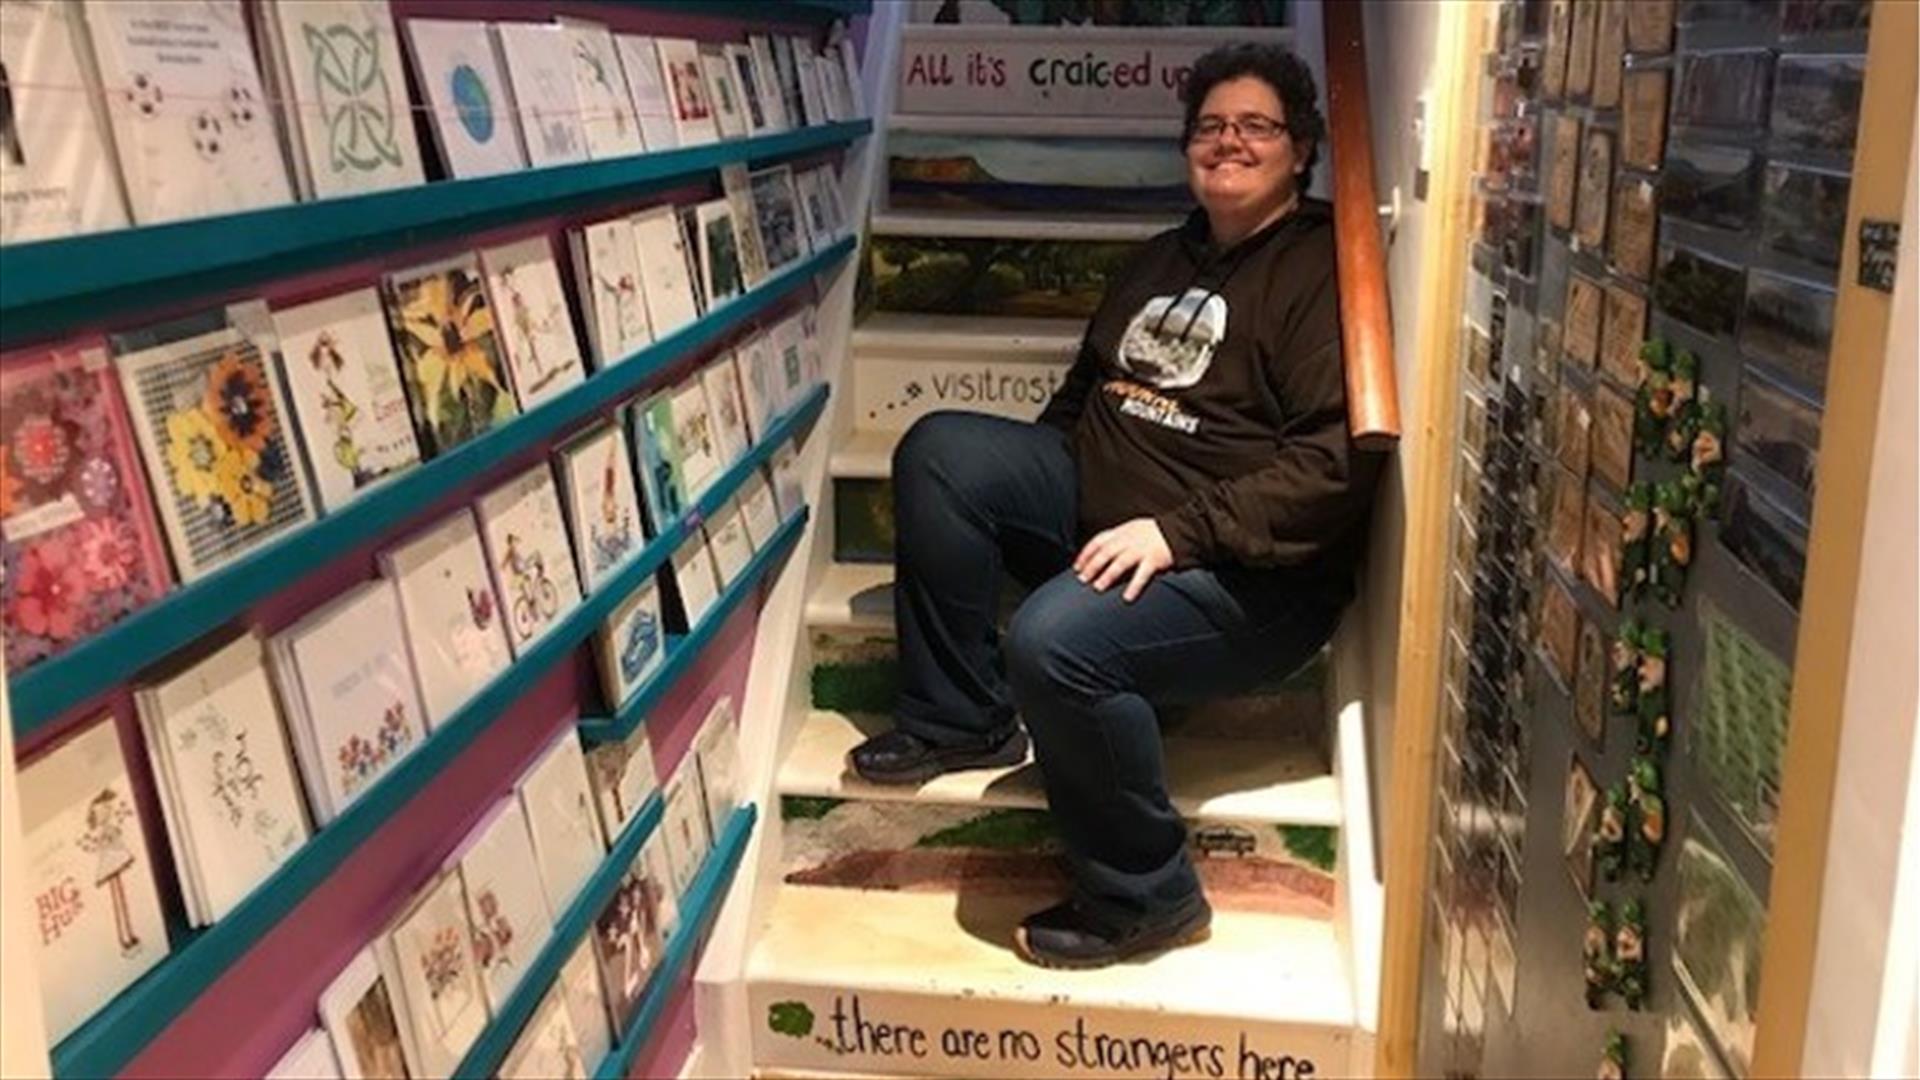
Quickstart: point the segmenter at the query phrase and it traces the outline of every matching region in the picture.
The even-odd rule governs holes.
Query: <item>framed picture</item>
[[[1772,162],[1765,169],[1763,184],[1764,197],[1760,202],[1760,245],[1771,252],[1801,259],[1828,271],[1838,271],[1844,238],[1850,182],[1848,173],[1804,168]]]
[[[1564,326],[1562,339],[1565,355],[1583,368],[1592,368],[1597,361],[1603,309],[1602,289],[1595,280],[1574,272],[1568,279],[1568,288],[1563,316]]]
[[[1622,77],[1621,163],[1629,167],[1650,170],[1660,168],[1664,151],[1667,107],[1670,75],[1666,67],[1626,71]],[[1645,0],[1630,0],[1624,6],[1631,9],[1645,5]]]
[[[1744,231],[1752,228],[1758,211],[1763,161],[1750,150],[1676,144],[1670,150],[1658,186],[1662,214],[1708,227]]]
[[[1634,410],[1633,401],[1625,393],[1603,382],[1597,386],[1594,396],[1592,437],[1590,457],[1593,474],[1623,493],[1631,482],[1634,458],[1632,441]]]
[[[1574,702],[1574,715],[1577,728],[1595,748],[1604,748],[1606,719],[1609,707],[1608,697],[1610,669],[1607,644],[1601,627],[1590,619],[1582,624],[1578,645]]]
[[[1572,229],[1579,158],[1581,122],[1578,117],[1563,112],[1555,116],[1551,132],[1548,168],[1547,216],[1550,225],[1561,230]]]
[[[1487,414],[1484,401],[1476,394],[1470,392],[1464,397],[1462,414],[1461,447],[1477,458],[1484,458],[1486,444]]]
[[[1554,101],[1563,97],[1566,90],[1566,75],[1572,14],[1572,0],[1551,0],[1547,24],[1541,75],[1541,92],[1546,101]]]
[[[1774,57],[1769,49],[1733,49],[1690,54],[1680,57],[1672,120],[1676,126],[1740,133],[1756,131],[1765,124]]]
[[[1612,109],[1620,106],[1621,98],[1627,10],[1638,0],[1599,0],[1594,51],[1592,86],[1589,101],[1594,109]]]
[[[1598,252],[1605,241],[1613,170],[1613,134],[1605,130],[1590,130],[1585,137],[1581,158],[1576,201],[1574,236],[1582,248]]]
[[[1647,308],[1646,299],[1626,286],[1609,284],[1604,291],[1602,334],[1599,355],[1599,370],[1622,387],[1635,387],[1639,377],[1639,351],[1646,338]]]
[[[1780,31],[1782,36],[1789,38],[1817,34],[1840,33],[1863,33],[1870,28],[1871,0],[1782,0],[1780,11]]]
[[[1583,481],[1588,473],[1590,457],[1590,438],[1592,422],[1590,395],[1588,390],[1566,380],[1559,388],[1555,411],[1556,417],[1554,428],[1556,459],[1561,466]]]
[[[1474,599],[1471,586],[1456,574],[1449,583],[1449,611],[1448,624],[1450,629],[1464,637],[1471,633],[1473,619]]]
[[[1777,6],[1776,0],[1680,0],[1677,15],[1679,25],[1692,27],[1719,24],[1767,24],[1771,22]]]
[[[1566,867],[1583,901],[1591,898],[1594,866],[1593,842],[1599,807],[1599,792],[1591,774],[1576,754],[1571,756],[1564,787],[1561,844]]]
[[[1697,708],[1684,730],[1688,756],[1698,776],[1702,777],[1746,835],[1769,859],[1772,855],[1780,801],[1781,767],[1787,735],[1793,669],[1766,649],[1717,606],[1709,601],[1702,603],[1699,619],[1705,646]]]
[[[1582,545],[1581,576],[1611,607],[1619,608],[1618,577],[1621,559],[1622,529],[1620,513],[1600,498],[1589,497],[1586,503]]]
[[[1545,541],[1545,551],[1549,559],[1569,575],[1577,573],[1585,516],[1586,491],[1584,483],[1574,474],[1556,468],[1552,470],[1553,499]]]
[[[1656,199],[1654,181],[1642,176],[1623,174],[1614,187],[1614,207],[1609,262],[1616,271],[1637,281],[1647,282],[1653,269],[1656,222]]]
[[[1812,496],[1820,436],[1821,406],[1750,366],[1742,374],[1733,439],[1737,454],[1764,465],[1799,491]]]
[[[1490,336],[1476,327],[1469,325],[1465,327],[1466,345],[1466,368],[1470,377],[1484,387],[1490,383],[1492,371],[1492,340]]]
[[[1709,334],[1731,335],[1739,322],[1745,272],[1741,268],[1688,249],[1664,246],[1653,286],[1654,299],[1663,311]]]
[[[1571,98],[1584,99],[1588,97],[1592,88],[1595,58],[1595,41],[1599,14],[1600,0],[1574,0],[1569,36],[1566,84],[1566,95]]]
[[[1703,1021],[1708,1041],[1715,1044],[1735,1075],[1748,1076],[1752,1060],[1766,921],[1765,906],[1697,814],[1691,815],[1677,861],[1677,888],[1672,966],[1685,995]]]
[[[1628,50],[1635,53],[1666,53],[1671,49],[1675,19],[1675,0],[1631,0],[1623,5],[1626,9],[1626,37]]]
[[[1722,500],[1721,525],[1718,533],[1721,544],[1793,609],[1798,610],[1804,584],[1808,526],[1775,498],[1756,490],[1753,481],[1738,468],[1729,470]]]
[[[1846,155],[1854,148],[1865,73],[1865,56],[1789,55],[1778,58],[1770,123],[1771,142],[1775,149],[1810,151]]]
[[[1744,308],[1741,318],[1739,340],[1744,352],[1777,366],[1817,399],[1823,400],[1834,319],[1835,293],[1827,288],[1755,270],[1748,277]]]
[[[1556,576],[1549,575],[1542,598],[1538,630],[1538,647],[1549,672],[1563,692],[1570,692],[1573,685],[1580,618],[1573,596]]]

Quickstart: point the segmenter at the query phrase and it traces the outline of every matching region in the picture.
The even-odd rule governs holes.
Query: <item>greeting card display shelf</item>
[[[781,21],[824,23],[871,13],[872,0],[785,0],[779,3],[768,3],[764,0],[623,0],[655,10],[758,22]]]
[[[664,949],[661,962],[652,974],[639,1006],[626,1029],[618,1034],[614,1045],[593,1073],[596,1080],[616,1080],[627,1075],[639,1053],[646,1047],[653,1029],[670,1000],[685,966],[717,914],[739,864],[757,817],[757,808],[750,803],[735,809],[679,907],[679,922]]]
[[[76,706],[213,631],[258,602],[361,545],[398,529],[420,511],[492,466],[540,444],[636,392],[654,375],[740,328],[814,276],[839,265],[856,247],[850,236],[774,274],[750,292],[713,307],[707,314],[619,362],[597,371],[579,385],[477,438],[419,465],[369,491],[344,508],[303,527],[194,582],[175,588],[160,600],[58,656],[46,660],[12,679],[9,687],[16,736],[23,740]],[[624,596],[640,578],[635,574],[626,588],[602,590],[579,613],[611,610],[606,595]],[[672,544],[643,555],[654,569],[671,554]],[[666,538],[676,544],[681,534],[677,522]],[[763,445],[755,448],[761,462],[774,448]],[[736,485],[745,472],[729,476]]]
[[[150,309],[276,278],[462,236],[492,227],[640,196],[730,164],[785,158],[846,146],[871,131],[871,120],[816,125],[788,132],[606,160],[525,170],[474,179],[438,181],[394,190],[7,246],[7,272],[0,276],[0,347],[41,339],[82,326],[97,325],[127,311]]]
[[[670,523],[606,584],[559,621],[340,814],[315,834],[219,922],[175,941],[170,955],[55,1047],[52,1056],[56,1077],[114,1076],[353,854],[358,848],[464,752],[484,730],[537,684],[561,658],[579,647],[617,607],[664,564],[699,520],[689,513]],[[796,540],[810,515],[804,506],[789,517],[694,632],[670,647],[669,660],[635,696],[657,701],[690,666],[695,655],[741,598]],[[712,486],[712,507],[733,494],[754,468],[823,408],[828,391],[822,386],[768,427],[768,434]]]
[[[455,1077],[494,1077],[519,1034],[554,983],[563,966],[592,928],[595,919],[617,888],[664,815],[664,802],[656,791],[624,827],[601,864],[553,925],[550,937],[526,969],[505,1004],[497,1011],[454,1072]]]
[[[612,718],[581,719],[579,727],[583,740],[590,744],[627,739],[644,721],[645,717],[685,669],[689,668],[734,610],[797,539],[809,516],[809,508],[790,514],[689,632],[666,637],[664,665],[620,704]],[[796,431],[807,424],[824,408],[828,389],[822,385],[769,429],[771,434],[720,477],[699,500],[695,508],[678,519],[669,533],[680,536],[716,511],[764,461]]]

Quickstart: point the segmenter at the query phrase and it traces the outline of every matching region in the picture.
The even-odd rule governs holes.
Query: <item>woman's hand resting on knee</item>
[[[1091,538],[1076,557],[1073,568],[1079,580],[1101,593],[1125,576],[1131,574],[1122,599],[1130,603],[1138,597],[1155,574],[1170,567],[1173,561],[1172,552],[1156,521],[1149,517],[1139,517],[1103,531]]]

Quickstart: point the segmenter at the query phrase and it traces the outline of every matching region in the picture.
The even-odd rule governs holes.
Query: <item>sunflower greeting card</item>
[[[511,389],[491,307],[476,256],[470,255],[389,275],[385,284],[389,316],[400,353],[402,376],[424,451],[437,455],[482,434],[520,412]]]
[[[190,582],[311,520],[315,513],[305,475],[284,425],[285,403],[260,342],[232,326],[169,340],[190,326],[225,319],[217,314],[114,339],[115,360],[180,579]]]

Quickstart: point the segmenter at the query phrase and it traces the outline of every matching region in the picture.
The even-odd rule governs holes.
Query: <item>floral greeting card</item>
[[[508,381],[504,356],[496,334],[495,318],[475,256],[467,256],[390,275],[385,283],[388,314],[399,349],[403,378],[424,451],[441,454],[517,415],[520,410]]]
[[[528,827],[517,800],[502,800],[474,831],[457,860],[473,936],[473,949],[490,1009],[501,1009],[551,933],[552,916],[535,875],[535,856],[529,840]]]
[[[84,345],[0,360],[0,623],[4,628],[6,668],[15,673],[105,628],[164,594],[171,578],[118,387],[106,369],[103,349]]]

